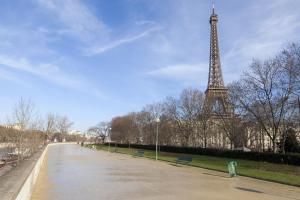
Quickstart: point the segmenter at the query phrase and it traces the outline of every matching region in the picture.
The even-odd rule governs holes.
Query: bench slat
[[[140,156],[140,157],[144,156],[144,151],[138,150],[140,151],[136,151],[134,154],[134,156]]]
[[[180,156],[176,159],[176,163],[188,163],[192,162],[192,157],[188,156]]]

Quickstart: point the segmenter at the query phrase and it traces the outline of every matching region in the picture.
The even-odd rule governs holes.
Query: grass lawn
[[[291,165],[277,164],[264,162],[234,159],[238,165],[237,169],[238,175],[256,178],[259,179],[276,182],[300,187],[300,167]],[[188,165],[217,171],[228,172],[227,163],[233,159],[226,158],[220,157],[207,156],[197,155],[187,155],[193,158],[192,162]],[[94,145],[94,149],[103,150],[120,153],[129,154],[133,155],[137,150],[137,149],[130,148],[110,147],[102,145]],[[175,162],[177,157],[184,154],[161,152],[159,154],[159,160],[171,162]],[[155,151],[148,150],[144,150],[144,157],[155,159]],[[85,145],[88,147],[92,148],[93,145]]]

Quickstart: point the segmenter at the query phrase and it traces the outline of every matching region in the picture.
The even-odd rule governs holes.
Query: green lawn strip
[[[263,180],[286,184],[296,186],[300,186],[300,166],[295,166],[271,163],[255,161],[246,160],[234,159],[238,164],[237,171],[238,175],[255,178]],[[223,172],[228,172],[227,163],[233,159],[217,157],[200,155],[187,155],[193,157],[193,161],[187,165]],[[159,154],[159,160],[175,163],[177,157],[184,154],[161,152]],[[120,153],[133,155],[136,151],[141,149],[126,148],[114,147],[110,147],[110,151]],[[155,159],[155,151],[149,150],[144,150],[144,157],[152,159]],[[108,151],[109,147],[102,145],[98,145],[97,149],[105,150]]]

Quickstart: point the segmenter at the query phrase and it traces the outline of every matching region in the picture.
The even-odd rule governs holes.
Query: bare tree
[[[73,124],[73,122],[70,122],[67,116],[62,116],[64,117],[58,117],[57,120],[57,129],[59,133],[61,138],[59,139],[61,140],[67,135],[69,130]]]
[[[15,124],[12,125],[17,126],[24,131],[28,129],[32,128],[33,121],[36,115],[36,109],[34,104],[30,99],[28,100],[23,99],[25,98],[21,98],[17,103],[14,108],[13,113],[12,119],[10,121]]]
[[[156,119],[161,117],[163,114],[163,104],[159,102],[154,102],[156,103],[146,105],[142,110],[144,119],[144,124],[145,124],[143,134],[144,135],[143,140],[149,144],[155,144],[156,138],[156,130],[157,124]],[[159,132],[160,132],[159,137],[162,137],[162,133],[163,134],[160,130],[162,126],[162,120],[158,125]],[[159,140],[158,140],[160,145],[161,141]]]
[[[113,118],[111,124],[111,129],[112,127],[111,134],[111,139],[122,143],[129,143],[129,144],[133,142],[136,143],[136,140],[139,139],[139,132],[137,127],[134,121],[134,118],[131,113],[127,115]]]
[[[103,144],[105,139],[109,134],[110,123],[106,122],[101,122],[99,123],[95,126],[89,128],[88,131],[93,137],[95,137],[96,140],[100,139],[100,140]]]
[[[203,102],[204,102],[204,96],[201,92],[196,89],[185,89],[181,94],[178,100],[171,97],[167,99],[166,103],[166,107],[165,111],[170,120],[174,122],[177,128],[177,131],[180,133],[179,136],[181,139],[181,145],[186,146],[196,141],[199,136],[199,129],[200,125],[199,120],[199,116],[201,115]]]
[[[46,133],[50,134],[55,132],[57,129],[57,116],[53,115],[55,114],[49,113],[48,113],[46,117]]]
[[[43,142],[42,132],[38,129],[42,129],[42,119],[37,115],[37,111],[34,104],[31,100],[26,100],[22,97],[16,104],[13,110],[12,116],[8,120],[8,126],[7,128],[9,140],[14,147],[15,152],[18,156],[18,161],[25,157],[30,156]]]
[[[265,62],[254,61],[250,68],[250,71],[246,72],[237,89],[240,91],[239,101],[244,108],[250,113],[251,113],[260,125],[271,141],[273,153],[277,151],[276,143],[277,143],[281,133],[280,129],[284,120],[285,116],[289,114],[288,103],[289,98],[293,90],[293,81],[289,75],[290,72],[286,70],[282,65],[287,64],[280,59],[276,58]]]
[[[148,116],[151,114],[145,111],[142,111],[135,114],[135,122],[136,126],[138,129],[138,143],[142,143],[145,142],[146,139],[145,136],[147,132],[148,118]]]

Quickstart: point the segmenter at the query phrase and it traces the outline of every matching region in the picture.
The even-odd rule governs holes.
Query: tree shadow
[[[264,192],[257,190],[249,188],[239,187],[234,187],[237,189],[250,192],[260,193],[264,193]]]
[[[182,167],[184,166],[180,165],[174,163],[170,163],[170,165],[177,167]]]

